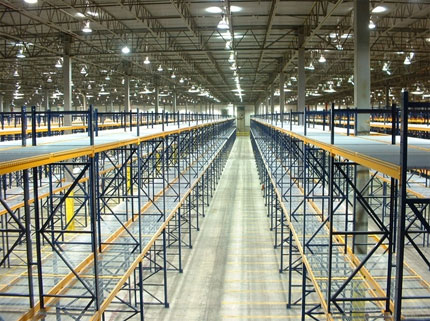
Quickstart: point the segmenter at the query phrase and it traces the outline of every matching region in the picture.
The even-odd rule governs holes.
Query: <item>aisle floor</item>
[[[238,137],[236,141],[210,206],[192,250],[185,260],[184,273],[170,278],[169,293],[170,308],[166,309],[158,308],[145,310],[145,320],[185,320],[190,321],[213,320],[294,320],[299,319],[300,308],[286,309],[287,287],[286,275],[279,273],[279,250],[275,250],[273,246],[272,234],[269,230],[269,223],[249,137]]]

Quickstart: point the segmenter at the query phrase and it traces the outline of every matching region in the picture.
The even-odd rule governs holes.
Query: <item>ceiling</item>
[[[279,89],[279,72],[284,70],[286,77],[286,98],[288,103],[295,104],[296,92],[298,33],[303,32],[306,51],[306,73],[307,103],[327,102],[338,100],[352,101],[353,89],[354,41],[352,0],[313,1],[267,0],[254,1],[238,0],[42,0],[32,4],[21,0],[0,0],[0,92],[4,94],[5,103],[24,104],[41,104],[47,88],[50,93],[56,92],[57,103],[61,104],[63,85],[63,70],[55,66],[65,52],[72,57],[74,104],[79,104],[82,96],[101,101],[115,100],[122,104],[124,95],[123,80],[127,75],[131,80],[131,98],[138,104],[154,100],[153,88],[160,85],[163,103],[169,103],[174,89],[178,92],[179,102],[202,100],[210,102],[254,104],[263,101],[268,94],[273,83]],[[375,27],[370,32],[373,100],[382,100],[388,86],[395,99],[403,87],[414,91],[418,85],[425,95],[430,87],[430,0],[410,0],[384,1],[370,1],[370,10],[378,6],[384,6],[385,12],[370,14]],[[227,29],[216,28],[223,16],[228,25]],[[218,13],[207,12],[208,7],[218,7]],[[127,55],[121,51],[125,45],[131,50]],[[82,31],[88,24],[92,32]],[[410,64],[404,64],[406,57],[410,58]],[[322,54],[327,61],[320,62]],[[145,64],[147,58],[151,64]]]

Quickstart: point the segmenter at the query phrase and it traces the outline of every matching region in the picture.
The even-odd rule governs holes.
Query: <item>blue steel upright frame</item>
[[[357,188],[357,163],[344,158],[306,141],[306,129],[309,123],[305,123],[302,136],[296,135],[290,122],[289,130],[279,130],[279,114],[265,116],[266,122],[253,120],[251,124],[251,137],[261,181],[264,186],[264,195],[271,228],[274,233],[274,247],[280,247],[280,273],[288,272],[288,308],[300,304],[302,308],[302,318],[358,320],[365,318],[392,318],[396,320],[413,315],[425,318],[430,316],[430,287],[404,260],[404,247],[408,246],[416,251],[425,264],[430,264],[414,239],[419,236],[425,240],[430,232],[428,213],[429,199],[413,197],[407,191],[408,182],[406,150],[408,107],[421,110],[429,108],[429,104],[408,102],[406,92],[402,108],[402,177],[399,184],[397,179],[384,176],[372,171],[364,187]],[[370,222],[367,231],[355,230],[354,225],[356,209],[359,205],[363,208]],[[335,144],[334,135],[335,111],[330,112],[331,145]],[[320,300],[316,305],[308,304],[306,299],[311,296]],[[294,297],[292,288],[301,288],[301,296]],[[407,271],[408,278],[403,280],[403,270]],[[290,112],[288,120],[294,120],[294,114]],[[365,253],[360,253],[360,246],[367,249]],[[408,290],[408,295],[402,295],[402,289]],[[366,243],[359,244],[363,238]]]
[[[191,248],[194,232],[204,214],[235,139],[234,121],[230,119],[223,120],[205,115],[178,114],[166,115],[161,116],[166,123],[163,131],[150,137],[141,136],[133,144],[117,145],[94,152],[44,164],[19,171],[10,176],[7,167],[2,167],[0,203],[2,249],[1,274],[12,268],[28,272],[20,274],[0,291],[0,316],[6,319],[56,316],[99,320],[110,314],[125,319],[138,315],[144,319],[144,305],[159,304],[168,307],[167,285],[168,271],[182,271],[182,254],[184,245]],[[144,128],[153,127],[156,116],[137,112],[126,121],[125,114],[120,117],[126,131],[132,123],[139,137]],[[94,145],[98,119],[90,108],[87,119],[90,145]],[[22,110],[22,140],[26,142],[26,111]],[[19,177],[23,184],[21,188],[5,184],[14,177]],[[15,300],[16,311],[8,311],[11,300]],[[32,137],[34,144],[37,136],[33,125]],[[191,124],[190,128],[183,128],[185,124]],[[27,302],[18,298],[28,298]]]

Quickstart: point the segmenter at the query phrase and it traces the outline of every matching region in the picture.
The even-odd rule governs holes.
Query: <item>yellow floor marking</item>
[[[271,241],[255,241],[239,240],[229,240],[229,244],[244,244],[242,243],[251,244],[273,244],[273,242]]]
[[[275,269],[271,270],[228,270],[225,272],[230,273],[279,273],[278,269]]]
[[[225,290],[224,293],[289,293],[289,291],[285,290]],[[291,293],[302,293],[302,291],[300,290],[292,290]]]
[[[232,256],[237,257],[237,256],[246,257],[276,257],[276,254],[228,254],[228,256]]]
[[[256,262],[250,261],[252,262],[244,261],[237,261],[233,262],[227,262],[227,264],[236,265],[241,264],[258,265],[277,265],[280,263],[276,262],[266,262],[264,261],[260,262]]]
[[[222,305],[285,305],[288,303],[284,301],[276,301],[272,302],[268,301],[222,301]]]
[[[244,280],[241,279],[237,280],[226,280],[223,282],[228,283],[280,283],[285,281],[280,279],[276,280]]]
[[[280,319],[293,319],[298,320],[302,317],[299,315],[290,315],[278,316],[258,315],[254,316],[240,315],[223,315],[222,318],[235,319]]]

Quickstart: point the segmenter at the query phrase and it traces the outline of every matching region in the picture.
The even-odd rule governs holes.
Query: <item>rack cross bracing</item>
[[[0,278],[0,316],[5,319],[53,318],[66,317],[98,320],[108,316],[124,319],[139,315],[143,318],[144,305],[157,304],[168,306],[167,283],[167,272],[172,270],[182,272],[182,252],[192,246],[194,232],[198,229],[235,137],[234,121],[230,119],[209,120],[189,121],[163,128],[164,124],[126,130],[101,130],[96,138],[85,133],[38,138],[36,146],[22,147],[13,142],[4,142],[0,148],[1,193],[0,198],[1,273]]]

